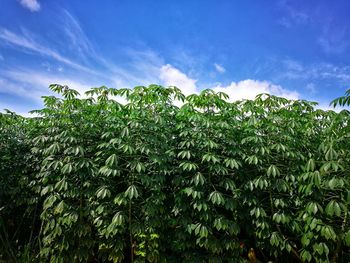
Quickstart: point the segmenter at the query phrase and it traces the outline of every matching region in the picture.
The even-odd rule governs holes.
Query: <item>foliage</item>
[[[254,256],[265,262],[269,260],[292,262],[348,262],[350,258],[350,225],[349,220],[350,188],[350,144],[349,113],[346,109],[338,113],[315,109],[315,103],[299,100],[289,100],[262,93],[253,100],[228,102],[226,94],[207,90],[185,97],[178,88],[153,85],[131,89],[93,88],[82,98],[77,91],[55,83],[49,88],[60,95],[44,97],[45,108],[34,111],[39,117],[25,118],[10,112],[0,115],[0,169],[1,257],[14,261],[22,255],[22,262],[180,262],[244,262]],[[125,98],[127,104],[117,103],[119,97]],[[345,99],[338,100],[333,105],[344,104]]]
[[[335,108],[337,105],[344,106],[350,106],[350,89],[346,91],[345,96],[342,96],[333,100],[331,103],[331,106],[332,104]]]
[[[38,197],[34,191],[34,187],[30,186],[36,169],[37,163],[34,156],[30,154],[30,148],[32,136],[35,136],[34,130],[35,125],[34,120],[24,118],[9,111],[5,113],[0,113],[0,258],[5,257],[13,260],[19,256],[19,251],[25,249],[30,249],[36,237],[35,227],[38,223]]]

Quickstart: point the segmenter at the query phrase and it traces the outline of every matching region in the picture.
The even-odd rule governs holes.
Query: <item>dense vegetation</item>
[[[350,224],[349,220],[350,190],[350,113],[346,110],[338,112],[315,109],[315,103],[299,100],[289,100],[265,94],[259,95],[255,99],[228,103],[226,94],[205,90],[198,95],[185,96],[175,87],[166,88],[156,85],[126,89],[92,88],[82,99],[75,90],[56,84],[50,88],[60,95],[44,97],[45,108],[34,112],[40,117],[25,118],[9,112],[0,115],[0,257],[10,262],[244,262],[270,261],[279,262],[350,262]],[[349,105],[350,90],[347,95],[334,101],[334,105]],[[117,102],[116,97],[124,97],[128,102],[123,105]],[[180,108],[176,106],[178,101],[184,102]]]

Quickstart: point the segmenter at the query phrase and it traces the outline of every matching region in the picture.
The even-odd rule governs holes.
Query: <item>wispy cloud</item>
[[[308,90],[311,94],[315,94],[316,93],[316,89],[315,84],[311,83],[308,83],[306,86],[306,90]]]
[[[302,63],[295,60],[288,59],[282,61],[282,65],[283,73],[279,73],[280,77],[290,79],[318,80],[332,79],[340,82],[347,83],[350,81],[350,66],[339,66],[329,63],[315,63],[307,65]]]
[[[97,86],[105,85],[117,88],[131,88],[136,85],[147,85],[153,83],[161,83],[160,76],[161,68],[163,64],[161,59],[157,57],[156,53],[149,51],[140,51],[128,50],[130,62],[124,67],[106,61],[102,66],[106,67],[102,77],[89,74],[83,71],[79,72],[65,72],[63,67],[46,62],[42,63],[42,67],[44,67],[45,71],[41,69],[11,68],[0,70],[0,78],[9,80],[7,84],[11,82],[11,86],[0,82],[0,90],[7,93],[19,95],[26,97],[35,97],[38,99],[48,92],[48,86],[53,83],[58,83],[70,86],[72,88],[76,89],[82,94],[92,87]]]
[[[24,97],[29,97],[37,100],[41,100],[41,96],[48,93],[48,87],[50,84],[57,83],[67,85],[83,94],[86,91],[92,87],[102,85],[102,83],[95,83],[90,80],[84,80],[80,78],[73,78],[61,76],[57,76],[57,74],[47,72],[43,72],[30,70],[19,69],[17,70],[8,70],[0,71],[1,76],[3,76],[3,80],[6,85],[0,84],[0,90],[12,94],[20,95]]]
[[[349,36],[350,38],[350,32],[347,26],[341,26],[334,24],[332,20],[331,20],[324,24],[322,28],[322,33],[317,40],[317,42],[324,52],[328,54],[340,54],[342,53],[349,47],[350,43]]]
[[[299,62],[295,60],[291,59],[287,59],[282,61],[283,64],[288,70],[298,72],[302,72],[304,69],[303,65]]]
[[[307,32],[315,35],[313,44],[318,45],[325,53],[330,55],[341,54],[347,51],[350,46],[350,31],[349,26],[346,22],[345,24],[342,16],[337,13],[334,13],[334,9],[329,7],[329,5],[321,3],[323,2],[310,5],[298,5],[297,1],[280,0],[277,5],[281,12],[281,16],[277,21],[281,26],[288,28],[299,26],[307,27],[312,30]]]
[[[20,3],[23,7],[28,9],[33,12],[39,11],[41,7],[39,2],[37,1],[39,0],[19,0]]]
[[[63,56],[58,52],[53,49],[43,45],[23,34],[17,34],[9,30],[4,28],[0,28],[0,39],[1,39],[10,45],[45,56],[56,60],[78,70],[81,70],[90,73],[95,74],[97,73],[91,70],[91,69],[77,63],[68,58]]]
[[[62,19],[56,29],[63,32],[67,42],[71,42],[71,53],[75,55],[74,59],[63,55],[53,47],[58,45],[51,41],[49,45],[44,45],[42,40],[33,33],[27,31],[20,34],[9,30],[5,28],[0,28],[0,38],[12,47],[19,48],[23,51],[32,53],[53,59],[56,63],[45,61],[40,64],[48,71],[43,73],[38,70],[13,69],[6,72],[0,72],[0,76],[5,76],[18,82],[22,82],[24,86],[30,84],[40,87],[41,91],[46,91],[48,85],[54,82],[70,85],[80,90],[86,90],[90,87],[84,84],[88,80],[91,85],[96,78],[92,76],[97,76],[101,84],[110,85],[116,87],[132,87],[136,85],[147,85],[153,83],[162,83],[166,85],[177,85],[183,88],[189,92],[195,92],[195,81],[191,79],[174,67],[166,64],[162,58],[155,52],[149,49],[137,50],[129,48],[124,48],[123,55],[127,57],[127,61],[122,65],[100,55],[96,51],[94,46],[88,38],[79,22],[71,13],[62,8]],[[79,70],[72,78],[63,78],[60,73],[64,70],[62,66],[56,66],[57,63]],[[83,60],[83,64],[76,61]],[[67,76],[68,70],[63,74]]]
[[[281,11],[282,11],[283,15],[277,22],[281,25],[287,28],[290,28],[297,25],[301,25],[306,23],[309,22],[310,18],[309,13],[308,15],[305,11],[298,8],[290,2],[286,0],[283,0],[278,2],[278,6]]]
[[[214,62],[214,66],[217,72],[220,73],[224,73],[226,70],[222,65],[215,63]]]
[[[86,63],[88,58],[99,59],[99,57],[94,48],[94,47],[85,33],[81,25],[77,19],[66,9],[62,9],[62,15],[58,27],[62,28],[63,32],[67,37],[67,39],[70,43],[69,47],[74,51],[76,55],[80,56]]]
[[[38,93],[38,89],[37,89],[34,84],[31,89],[27,89],[25,84],[20,81],[16,80],[12,80],[11,78],[8,78],[2,74],[1,73],[0,82],[0,92],[5,94],[9,94],[21,97],[26,97],[32,99],[30,100],[35,100],[39,101],[42,94]]]

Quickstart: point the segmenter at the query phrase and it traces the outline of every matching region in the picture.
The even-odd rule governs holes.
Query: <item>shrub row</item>
[[[284,262],[350,262],[350,225],[349,220],[350,188],[350,115],[348,111],[335,112],[315,109],[315,103],[299,100],[293,100],[262,94],[251,100],[228,102],[226,94],[205,90],[198,95],[184,96],[178,88],[153,85],[128,89],[92,88],[82,99],[75,90],[56,84],[49,87],[60,95],[44,97],[45,108],[35,111],[38,117],[25,118],[9,112],[0,115],[0,257],[11,261],[36,262],[245,262],[267,261]],[[119,96],[126,99],[126,104],[117,103]]]

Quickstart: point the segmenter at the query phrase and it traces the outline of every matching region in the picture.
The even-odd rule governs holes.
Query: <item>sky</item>
[[[61,0],[0,0],[0,109],[6,108],[26,116],[28,111],[43,108],[41,96],[51,94],[48,86],[52,83],[68,85],[82,93],[90,88],[104,85],[115,88],[131,88],[138,85],[160,84],[177,86],[187,95],[209,88],[227,93],[231,100],[252,99],[258,94],[266,92],[292,99],[304,99],[319,102],[321,108],[327,109],[331,100],[342,95],[350,86],[350,0],[301,0],[211,0],[106,0],[102,1],[92,0],[79,1]]]

